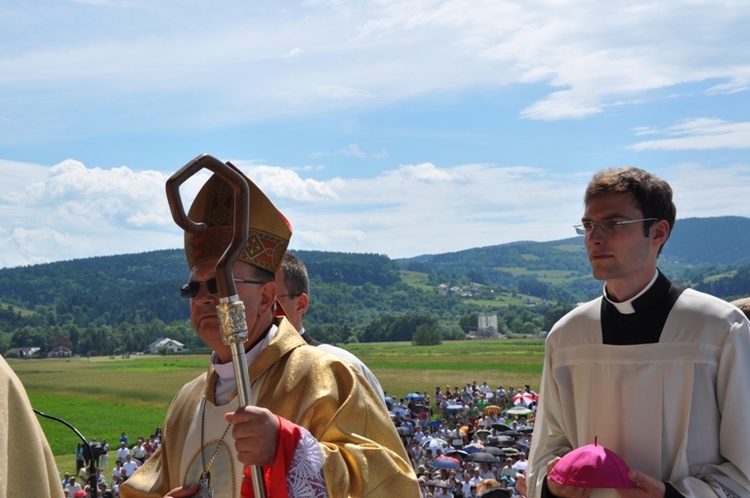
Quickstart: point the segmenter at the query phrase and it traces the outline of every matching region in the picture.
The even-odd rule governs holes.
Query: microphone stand
[[[91,489],[91,498],[98,498],[98,484],[96,476],[96,468],[94,460],[94,454],[89,443],[81,433],[75,427],[64,420],[44,413],[36,409],[32,409],[35,413],[43,417],[60,422],[75,432],[78,437],[82,440],[86,447],[90,456],[89,474],[89,485]]]

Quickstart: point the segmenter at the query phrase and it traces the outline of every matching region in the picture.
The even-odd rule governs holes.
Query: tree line
[[[319,341],[331,343],[393,341],[413,341],[419,343],[437,343],[476,333],[478,314],[497,314],[500,335],[535,335],[548,330],[557,319],[577,304],[601,294],[601,283],[593,279],[578,239],[549,243],[526,242],[395,261],[383,255],[301,251],[295,252],[307,265],[311,281],[311,305],[304,324]],[[40,347],[43,354],[52,349],[52,344],[69,343],[75,354],[116,354],[120,351],[142,351],[157,338],[170,337],[183,343],[193,351],[206,350],[190,329],[188,303],[179,297],[179,286],[187,280],[188,272],[181,249],[136,254],[91,258],[0,270],[0,353],[14,347]],[[676,282],[729,300],[750,295],[750,264],[745,261],[732,265],[686,263],[664,256],[659,266]],[[423,276],[418,286],[404,277],[406,270]],[[462,293],[444,289],[462,288]]]

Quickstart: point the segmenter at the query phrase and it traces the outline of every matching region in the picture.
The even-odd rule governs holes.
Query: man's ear
[[[670,233],[670,229],[668,221],[662,219],[655,222],[651,227],[651,231],[652,237],[654,241],[658,246],[662,246],[666,242],[669,237]]]
[[[297,312],[300,316],[304,316],[304,315],[308,309],[309,305],[309,296],[305,293],[303,293],[298,296],[297,303]]]
[[[269,281],[261,286],[261,298],[258,307],[258,314],[264,314],[273,306],[276,301],[276,292],[277,294],[276,283],[273,281]]]

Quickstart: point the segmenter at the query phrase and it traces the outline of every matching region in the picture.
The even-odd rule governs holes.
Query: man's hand
[[[646,475],[636,470],[630,470],[628,477],[636,483],[637,487],[633,489],[629,489],[617,490],[621,498],[664,498],[666,490],[664,483],[657,479]]]
[[[278,447],[278,438],[279,422],[276,416],[267,409],[253,406],[240,407],[236,412],[225,414],[225,419],[233,425],[232,432],[239,461],[245,465],[270,466],[274,463]]]
[[[163,498],[185,498],[192,497],[198,492],[199,488],[199,484],[196,484],[183,486],[172,490]]]
[[[567,486],[562,485],[547,478],[547,485],[551,493],[557,497],[564,498],[586,498],[591,494],[592,490],[591,488],[587,488]],[[557,457],[548,463],[546,468],[547,472],[548,477],[554,467],[561,458]]]

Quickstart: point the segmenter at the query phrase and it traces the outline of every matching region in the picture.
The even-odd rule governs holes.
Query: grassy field
[[[106,439],[115,450],[121,432],[126,432],[132,442],[139,436],[148,437],[162,423],[170,401],[182,385],[205,371],[208,357],[204,355],[179,356],[132,356],[128,359],[103,357],[89,358],[30,360],[7,360],[23,382],[33,406],[46,414],[61,418],[74,426],[87,438]],[[545,348],[541,340],[484,340],[480,341],[450,341],[437,346],[419,347],[404,343],[353,344],[346,347],[369,366],[389,394],[397,398],[413,391],[433,393],[436,386],[462,386],[475,380],[479,385],[485,381],[494,389],[500,384],[518,386],[529,384],[538,391]],[[38,417],[50,443],[60,471],[75,471],[74,451],[79,440],[73,432],[58,422]]]

